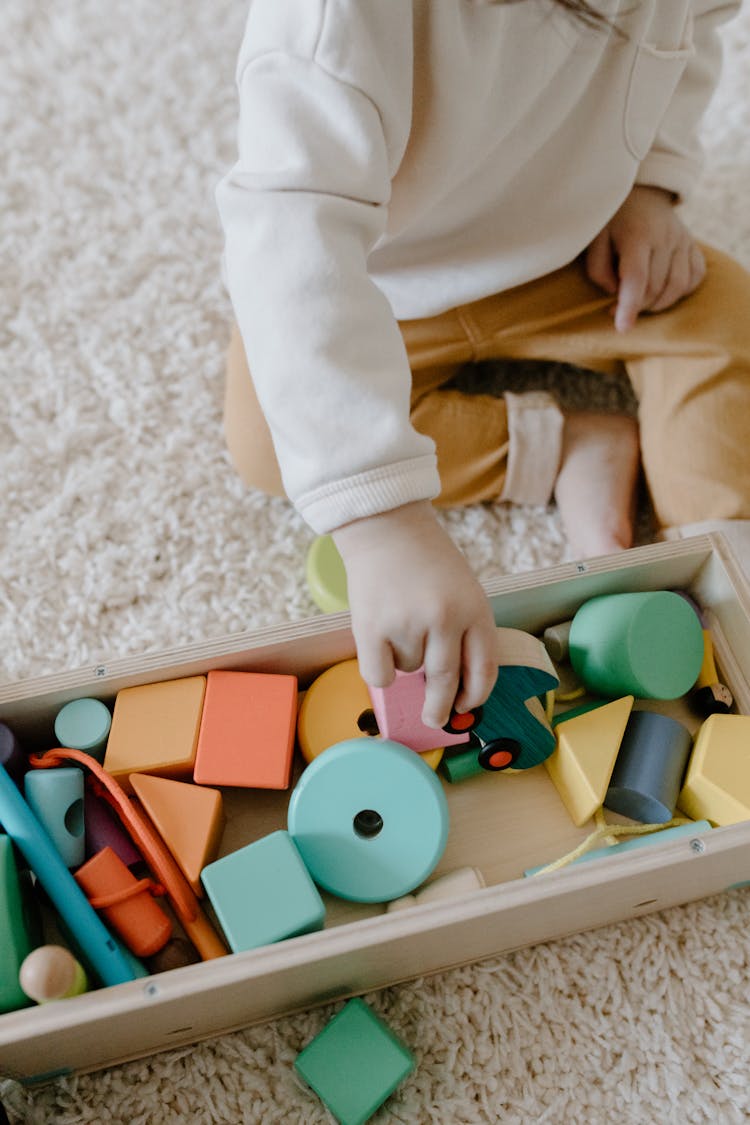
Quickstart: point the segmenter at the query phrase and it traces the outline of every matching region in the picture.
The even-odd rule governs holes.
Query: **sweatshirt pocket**
[[[692,45],[676,50],[664,50],[644,42],[638,45],[631,72],[624,114],[624,139],[629,152],[639,161],[645,157],[651,146],[688,62],[695,52]]]

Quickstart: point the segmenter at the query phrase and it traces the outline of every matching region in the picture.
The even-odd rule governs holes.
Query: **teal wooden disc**
[[[321,753],[304,771],[290,798],[287,826],[315,883],[339,897],[359,902],[385,902],[411,892],[429,876],[443,854],[447,840],[449,817],[446,797],[439,779],[417,754],[394,741],[362,739],[344,740]]]
[[[343,612],[349,609],[346,573],[342,559],[330,535],[324,535],[315,539],[309,549],[306,561],[306,578],[309,591],[314,603],[325,613]]]

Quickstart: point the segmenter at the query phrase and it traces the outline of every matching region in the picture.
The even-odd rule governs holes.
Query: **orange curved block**
[[[222,794],[215,789],[145,774],[134,774],[131,779],[132,786],[143,808],[166,844],[197,896],[203,896],[204,890],[199,877],[202,869],[217,858],[224,825]]]
[[[112,848],[106,847],[78,869],[74,877],[94,908],[102,912],[107,921],[130,950],[138,957],[148,957],[162,948],[172,935],[171,921],[151,896],[155,885],[148,879],[137,880]]]
[[[273,789],[286,789],[290,783],[296,721],[297,681],[295,675],[224,671],[209,671],[193,775],[198,784]]]

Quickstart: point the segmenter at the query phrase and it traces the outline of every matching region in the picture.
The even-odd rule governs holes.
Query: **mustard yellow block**
[[[327,748],[339,742],[378,734],[367,684],[360,675],[357,659],[352,659],[334,664],[315,679],[304,694],[299,710],[297,722],[297,739],[302,756],[308,764]],[[420,757],[432,768],[436,770],[443,756],[444,748],[423,752]]]
[[[557,724],[557,747],[544,764],[576,826],[581,826],[602,806],[623,736],[635,698],[629,695]]]
[[[197,896],[201,897],[205,892],[199,876],[203,868],[217,859],[224,823],[222,795],[218,789],[145,774],[132,774],[131,783],[135,794]]]
[[[714,714],[704,721],[697,733],[683,786],[677,805],[686,815],[694,819],[704,819],[716,826],[726,826],[750,819],[750,716],[731,714]]]
[[[147,773],[185,779],[192,777],[206,683],[205,675],[124,688],[117,695],[103,766],[128,792],[133,792],[128,776],[133,773]]]

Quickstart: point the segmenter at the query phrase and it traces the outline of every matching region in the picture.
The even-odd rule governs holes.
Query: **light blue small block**
[[[54,723],[55,735],[61,747],[81,750],[89,754],[101,763],[104,758],[107,741],[111,726],[111,713],[102,701],[92,698],[82,698],[68,703],[58,713]]]
[[[84,777],[82,769],[75,767],[63,767],[58,769],[31,770],[25,774],[24,787],[26,801],[46,830],[66,866],[72,868],[80,866],[85,860],[85,832],[83,815]]]
[[[316,887],[305,866],[298,850],[288,832],[280,829],[206,866],[201,873],[201,879],[233,953],[243,951],[321,929],[325,918],[325,906]]]

